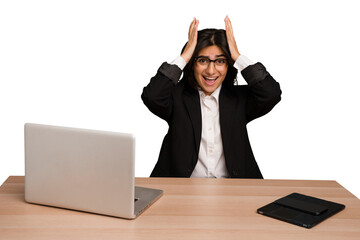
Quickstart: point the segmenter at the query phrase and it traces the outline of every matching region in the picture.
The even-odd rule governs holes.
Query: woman
[[[255,64],[239,53],[234,37],[230,20],[226,16],[225,21],[226,30],[208,29],[197,31],[199,22],[195,17],[189,28],[188,41],[184,47],[180,56],[170,64],[165,62],[159,68],[157,73],[143,90],[142,100],[151,112],[168,122],[169,129],[163,141],[158,161],[150,177],[206,177],[263,178],[253,155],[247,133],[246,124],[251,121],[266,114],[280,101],[281,91],[279,85],[266,70],[260,62]],[[248,85],[235,85],[238,68]],[[183,78],[179,80],[183,69]]]

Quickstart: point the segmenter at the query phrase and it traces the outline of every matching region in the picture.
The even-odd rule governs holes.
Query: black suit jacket
[[[151,173],[151,177],[190,177],[197,163],[201,137],[201,130],[202,124],[200,100],[198,91],[190,87],[185,78],[179,81],[182,71],[175,65],[163,63],[157,73],[143,90],[142,99],[144,103],[152,113],[167,121],[169,129],[163,141],[157,164]],[[229,175],[236,178],[263,178],[255,159],[249,141],[246,124],[254,119],[266,114],[280,101],[281,91],[279,85],[266,70],[260,62],[247,67],[241,72],[248,85],[232,86],[222,86],[219,96],[219,109],[221,134],[226,165]]]

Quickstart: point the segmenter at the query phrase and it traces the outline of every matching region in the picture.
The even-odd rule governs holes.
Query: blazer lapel
[[[202,125],[201,114],[200,99],[199,95],[197,91],[193,89],[186,89],[184,92],[184,102],[190,118],[192,123],[194,135],[196,146],[197,154],[199,151],[201,137]]]
[[[220,121],[220,125],[223,144],[224,152],[225,154],[227,147],[231,145],[230,139],[231,139],[232,132],[236,111],[236,105],[237,103],[236,98],[232,92],[223,85],[219,96],[219,107]]]

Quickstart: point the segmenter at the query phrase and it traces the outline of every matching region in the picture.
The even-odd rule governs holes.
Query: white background
[[[224,28],[223,18],[228,14],[232,22],[239,51],[254,61],[261,61],[280,84],[283,91],[282,100],[269,114],[249,124],[248,129],[255,156],[266,179],[307,179],[336,180],[354,194],[360,198],[359,172],[360,104],[359,86],[360,24],[359,9],[355,1],[210,1],[108,1],[104,0],[82,1],[78,0],[40,1],[1,0],[0,7],[0,182],[4,182],[9,175],[24,175],[23,124],[27,122],[133,133],[137,136],[137,148],[136,177],[149,176],[158,156],[162,140],[167,130],[167,124],[149,112],[140,99],[142,89],[149,81],[163,61],[171,61],[176,57],[187,40],[188,27],[194,16],[201,20],[199,28]],[[245,84],[241,75],[238,83]]]

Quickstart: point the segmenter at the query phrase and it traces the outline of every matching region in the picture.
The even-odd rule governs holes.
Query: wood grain
[[[216,179],[155,178],[135,178],[136,186],[164,189],[164,195],[140,216],[134,220],[128,220],[51,207],[25,203],[24,198],[24,176],[10,176],[0,188],[0,239],[126,239],[254,239],[356,239],[360,239],[360,200],[335,181],[291,180]],[[256,209],[266,204],[292,192],[297,192],[316,197],[345,204],[347,208],[311,229],[306,229],[257,214]]]

